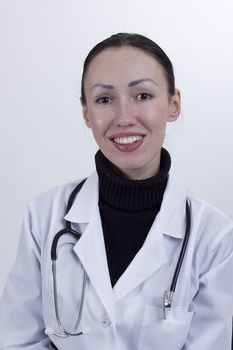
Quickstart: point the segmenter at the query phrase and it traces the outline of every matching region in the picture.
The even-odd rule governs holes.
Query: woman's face
[[[84,84],[86,99],[86,103],[83,107],[83,115],[87,126],[91,128],[96,141],[103,154],[122,172],[130,179],[145,179],[154,175],[159,171],[161,149],[164,139],[166,126],[166,122],[176,120],[180,111],[180,96],[178,90],[171,98],[168,93],[168,86],[163,69],[153,57],[138,48],[127,47],[105,49],[94,58],[87,71]]]

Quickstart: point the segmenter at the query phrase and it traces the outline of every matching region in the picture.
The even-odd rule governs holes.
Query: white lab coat
[[[231,336],[231,320],[233,308],[233,223],[220,212],[194,197],[176,184],[170,175],[163,200],[161,209],[154,222],[143,246],[113,288],[111,287],[100,217],[98,207],[98,178],[95,172],[88,178],[65,219],[72,222],[73,227],[81,231],[82,235],[78,242],[68,236],[61,238],[59,245],[57,268],[58,284],[58,295],[61,318],[65,327],[71,329],[76,321],[80,298],[83,265],[88,277],[85,301],[80,330],[88,326],[91,330],[91,334],[66,338],[50,337],[59,350],[155,350],[230,350]],[[29,204],[26,213],[16,261],[9,276],[0,306],[0,350],[37,350],[48,349],[49,339],[44,333],[45,327],[51,327],[59,332],[55,319],[50,255],[51,243],[55,233],[64,226],[64,213],[67,200],[75,184],[72,183],[45,193]],[[192,229],[185,258],[178,281],[172,310],[168,312],[167,319],[163,320],[162,308],[163,294],[170,286],[181,247],[185,229],[185,201],[187,196],[191,199],[192,209]]]

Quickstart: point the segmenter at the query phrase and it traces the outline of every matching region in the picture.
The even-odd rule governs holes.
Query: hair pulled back
[[[115,48],[126,46],[128,46],[142,50],[148,53],[158,61],[162,67],[164,71],[168,86],[168,91],[171,96],[175,94],[175,80],[174,75],[173,66],[170,60],[164,51],[153,41],[145,36],[134,33],[119,33],[111,36],[100,42],[91,49],[84,62],[81,83],[81,98],[82,104],[86,105],[86,99],[84,85],[85,77],[89,66],[92,61],[98,54],[106,49],[114,47]]]

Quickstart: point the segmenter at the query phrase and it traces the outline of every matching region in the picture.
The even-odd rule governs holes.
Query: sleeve
[[[37,239],[31,230],[31,218],[29,206],[25,212],[25,214],[16,259],[7,281],[0,304],[0,349],[21,350],[19,349],[30,350],[39,350],[48,349],[49,339],[44,333],[44,325],[42,313],[42,306],[40,249]]]
[[[183,350],[198,350],[202,349],[207,350],[231,350],[232,332],[233,298],[233,229],[225,235],[225,236],[210,253],[208,257],[208,269],[200,277],[199,289],[193,301],[194,310],[194,314],[186,344]]]

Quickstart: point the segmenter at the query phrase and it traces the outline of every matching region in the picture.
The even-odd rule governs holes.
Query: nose
[[[117,105],[115,111],[114,125],[124,127],[131,126],[135,124],[136,120],[136,115],[134,107],[131,101],[124,99],[122,99]]]

